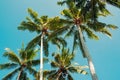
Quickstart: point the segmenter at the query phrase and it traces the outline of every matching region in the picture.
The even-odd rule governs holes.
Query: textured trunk
[[[82,32],[80,27],[78,25],[77,27],[79,31],[80,43],[80,44],[83,51],[83,54],[85,58],[87,58],[88,63],[91,75],[92,79],[93,80],[98,80],[97,75],[95,71],[94,65],[93,64],[92,59],[89,53],[86,45],[84,41]]]
[[[23,70],[23,67],[21,67],[21,68],[18,75],[17,80],[20,80],[20,77]]]
[[[41,47],[40,51],[41,49],[40,54],[40,80],[43,80],[43,42],[44,32],[41,36]]]

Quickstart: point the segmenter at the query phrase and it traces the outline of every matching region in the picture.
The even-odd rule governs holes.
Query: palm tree
[[[5,49],[6,51],[3,55],[8,58],[10,62],[2,64],[0,64],[0,70],[5,69],[13,69],[14,67],[14,70],[7,74],[2,80],[11,80],[13,77],[14,76],[17,74],[18,75],[16,79],[17,80],[29,80],[29,77],[27,75],[28,72],[34,76],[36,76],[34,75],[38,72],[33,68],[38,65],[39,65],[40,60],[39,59],[35,59],[36,55],[36,54],[38,51],[38,49],[33,49],[25,50],[25,49],[23,46],[19,51],[19,57],[18,55],[8,48]]]
[[[80,8],[79,10],[76,6],[76,3],[70,0],[64,0],[57,3],[60,5],[64,5],[62,4],[66,3],[68,7],[68,9],[64,9],[61,13],[66,19],[62,20],[64,19],[60,19],[65,22],[65,26],[60,29],[54,32],[56,33],[60,33],[58,32],[62,33],[66,31],[67,31],[69,32],[65,35],[68,36],[73,35],[74,37],[73,48],[73,52],[75,48],[78,44],[79,45],[82,52],[84,58],[87,58],[88,63],[90,70],[92,78],[92,80],[98,80],[94,67],[91,56],[90,56],[89,52],[85,43],[85,39],[83,33],[84,32],[86,32],[89,38],[95,39],[97,40],[100,38],[95,34],[93,33],[96,32],[100,32],[105,34],[111,37],[112,36],[110,32],[108,31],[109,27],[110,29],[114,29],[118,28],[114,25],[110,24],[106,24],[101,22],[97,20],[93,21],[95,20],[91,19],[91,15],[89,14],[86,15],[86,17],[84,17],[83,12],[84,11]],[[104,13],[101,13],[101,15],[104,15]]]
[[[107,16],[109,14],[111,14],[107,8],[106,9],[106,4],[109,4],[118,8],[120,8],[120,1],[118,0],[73,0],[76,4],[77,7],[81,9],[82,9],[82,10],[84,17],[89,14],[91,15],[91,19],[95,22],[98,18],[98,15]]]
[[[69,80],[73,80],[73,76],[72,78],[71,74],[74,73],[86,74],[88,73],[84,70],[83,69],[88,67],[86,66],[81,66],[77,64],[78,65],[74,65],[76,64],[71,61],[73,60],[75,56],[74,53],[70,53],[69,50],[70,49],[62,49],[61,54],[59,53],[55,53],[54,57],[54,61],[51,61],[51,66],[56,69],[52,70],[48,70],[50,71],[46,70],[44,72],[44,77],[47,77],[48,79],[49,80],[67,80],[65,79]]]
[[[41,47],[40,52],[41,50],[40,55],[40,60],[41,58],[40,62],[41,60],[40,65],[40,80],[43,80],[43,50],[46,57],[47,55],[48,57],[48,48],[49,44],[48,46],[48,41],[50,41],[54,44],[57,44],[59,48],[62,43],[64,47],[66,44],[66,43],[62,37],[59,37],[59,38],[55,36],[49,37],[48,36],[52,34],[53,30],[55,30],[59,28],[60,28],[61,24],[59,20],[59,17],[49,18],[47,17],[49,16],[44,16],[38,17],[38,14],[31,9],[29,7],[28,12],[30,15],[31,18],[32,16],[32,19],[28,17],[27,17],[25,22],[24,20],[18,28],[20,30],[29,30],[31,32],[37,32],[38,34],[38,36],[36,37],[27,44],[29,45],[25,48],[28,49],[35,47],[37,45],[39,45]]]

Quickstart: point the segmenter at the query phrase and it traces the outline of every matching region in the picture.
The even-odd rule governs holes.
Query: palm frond
[[[55,37],[57,37],[62,34],[68,30],[69,26],[65,26],[63,27],[58,29],[51,33],[48,38],[51,39]]]
[[[62,6],[62,5],[66,3],[66,1],[58,1],[57,4]]]
[[[113,6],[120,8],[120,1],[118,0],[119,1],[111,0],[106,0],[107,3]]]
[[[53,39],[57,42],[55,43],[60,45],[61,43],[62,45],[62,46],[66,47],[67,43],[68,42],[64,41],[66,40],[61,37],[57,37]]]
[[[47,77],[52,74],[56,72],[56,70],[44,70],[43,72],[43,76],[46,77]]]
[[[60,54],[56,54],[54,58],[56,60],[54,61],[60,64],[61,62],[60,56],[61,58]]]
[[[4,80],[11,80],[14,75],[21,69],[19,68],[18,68],[13,71],[9,73],[7,74],[9,75],[7,75],[1,79]]]
[[[72,66],[68,68],[69,71],[73,73],[77,73],[84,74],[84,75],[88,73],[84,70],[79,67],[81,66]]]
[[[68,19],[72,19],[73,17],[73,16],[70,12],[70,10],[66,9],[65,9],[60,13],[63,15]]]
[[[9,58],[8,59],[12,61],[13,62],[21,64],[19,63],[21,63],[19,57],[12,51],[7,49],[5,53],[2,55]]]
[[[37,36],[29,42],[26,48],[25,47],[26,51],[28,48],[28,50],[35,47],[36,46],[40,43],[40,41],[41,35],[39,35]]]
[[[83,25],[79,26],[83,28],[82,29],[86,32],[88,37],[92,39],[98,40],[100,38],[95,34],[94,34],[92,30],[89,28]]]
[[[30,66],[36,66],[40,64],[40,60],[38,59],[36,60],[31,60],[27,61],[27,65]]]
[[[40,24],[41,24],[40,20],[39,20],[37,12],[34,11],[30,8],[28,8],[28,12],[30,16],[31,16],[35,23]]]
[[[35,31],[39,33],[41,30],[40,26],[39,25],[34,23],[35,22],[30,22],[24,21],[22,22],[21,23],[19,27],[18,25],[18,30],[24,30],[22,31],[27,30],[29,30],[31,32],[35,32]]]
[[[111,37],[113,35],[105,28],[101,30],[102,33],[108,35],[106,36]]]
[[[31,60],[35,58],[39,50],[37,49],[28,49],[30,50],[26,50],[27,56],[26,55],[27,60]]]
[[[55,79],[56,80],[58,78],[59,74],[57,71],[53,71],[52,74],[48,75],[47,79],[48,77],[48,80],[54,80]]]
[[[20,77],[21,80],[30,80],[29,77],[28,77],[26,72],[24,71],[22,71]]]
[[[54,61],[52,61],[51,64],[52,67],[55,68],[59,67],[61,65],[59,64]]]
[[[65,38],[70,36],[74,34],[74,26],[72,26],[69,30],[65,36]]]
[[[111,28],[109,29],[114,29],[112,30],[119,28],[117,26],[112,24],[109,24],[105,27]]]
[[[66,20],[61,19],[61,18],[57,16],[53,18],[51,18],[49,19],[49,23],[48,24],[49,30],[54,31],[62,27],[63,27],[63,26],[66,22]],[[68,21],[67,20],[67,22],[68,22]]]
[[[0,70],[5,69],[11,69],[18,66],[18,64],[14,63],[7,63],[3,64],[0,64]]]
[[[45,16],[41,16],[40,19],[41,24],[44,25],[48,22],[49,22],[48,16],[44,15]],[[42,27],[44,27],[43,25]]]
[[[70,74],[68,72],[68,78],[67,76],[68,80],[74,80]]]

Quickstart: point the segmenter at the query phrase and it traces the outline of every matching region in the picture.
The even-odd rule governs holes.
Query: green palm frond
[[[66,39],[68,37],[74,35],[74,28],[76,27],[73,26],[71,27],[70,28],[65,36]]]
[[[68,78],[67,76],[68,80],[74,80],[70,74],[68,72]]]
[[[58,5],[62,5],[66,3],[66,1],[58,1],[57,3]]]
[[[82,66],[72,66],[68,68],[69,71],[73,73],[76,73],[85,74],[83,75],[88,74],[86,71],[80,68]]]
[[[73,16],[70,11],[71,10],[65,9],[60,13],[66,17],[66,18],[71,19],[73,18]]]
[[[17,74],[17,72],[21,69],[19,68],[18,68],[13,71],[9,73],[8,72],[8,76],[7,74],[6,76],[1,79],[3,80],[11,80],[12,77],[16,74]]]
[[[53,74],[57,71],[55,70],[44,70],[43,75],[46,76]]]
[[[116,0],[106,0],[107,3],[113,6],[120,8],[120,1],[118,0],[114,1]]]
[[[36,60],[31,60],[27,61],[27,65],[30,66],[36,66],[40,64],[40,60],[38,59]]]
[[[112,29],[114,29],[112,30],[119,28],[117,26],[112,24],[109,24],[105,27]]]
[[[49,20],[48,27],[49,25],[49,30],[53,31],[58,29],[62,27],[63,27],[63,26],[66,21],[62,19],[59,19],[61,18],[57,16],[53,18],[50,18]]]
[[[48,75],[47,79],[50,80],[54,80],[55,79],[56,80],[58,78],[59,74],[56,70],[56,73],[54,70],[54,73],[53,73],[49,75]]]
[[[2,55],[9,58],[8,59],[12,61],[12,62],[19,63],[20,65],[20,60],[18,56],[12,51],[9,49],[10,50],[6,49],[6,52]]]
[[[112,14],[106,9],[105,3],[99,2],[98,1],[99,9],[100,10],[102,15],[105,16]]]
[[[3,64],[0,64],[0,70],[5,69],[11,69],[18,66],[18,64],[14,63],[7,63]]]
[[[21,80],[30,80],[28,77],[26,72],[24,71],[22,71],[20,77]]]
[[[45,78],[48,74],[49,76],[50,71],[46,70],[43,71],[43,75]]]
[[[44,15],[46,16],[41,16],[40,19],[41,24],[43,25],[47,23],[49,22],[48,16]],[[44,27],[45,26],[43,26],[43,27]]]
[[[61,58],[60,54],[56,54],[54,58],[55,60],[56,61],[54,62],[61,63],[61,59],[60,56]]]
[[[24,46],[22,46],[22,48],[18,50],[20,58],[23,60],[26,59],[27,53],[25,50]]]
[[[66,40],[61,37],[57,37],[53,39],[57,42],[55,43],[60,45],[61,43],[65,48],[67,46],[67,42],[65,41]]]
[[[39,50],[37,49],[28,49],[30,50],[26,50],[27,56],[26,55],[27,59],[27,60],[31,60],[35,58]]]
[[[59,67],[61,65],[59,64],[54,61],[52,61],[51,64],[52,67],[55,68]]]
[[[102,33],[107,35],[108,37],[112,37],[112,34],[105,28],[101,30]]]
[[[22,31],[27,30],[31,31],[29,32],[34,32],[35,31],[39,33],[41,30],[41,29],[39,25],[34,23],[35,22],[31,22],[23,21],[20,25],[19,27],[18,25],[18,30],[24,30]]]
[[[30,16],[31,18],[32,16],[32,20],[33,19],[35,23],[40,24],[41,24],[40,19],[39,21],[37,12],[34,11],[30,8],[28,8],[28,12]]]
[[[28,48],[28,50],[35,47],[36,46],[40,43],[40,41],[41,35],[39,35],[37,36],[29,42],[26,48],[26,51]]]
[[[110,24],[107,25],[107,24],[101,22],[97,22],[94,24],[93,24],[89,22],[87,25],[90,27],[88,28],[90,28],[97,32],[101,32],[101,33],[105,34],[110,37],[112,36],[110,32],[109,33],[108,29],[117,29],[117,26]]]
[[[99,38],[96,34],[92,33],[95,32],[88,27],[83,25],[79,26],[86,32],[88,37],[92,39],[98,40]]]
[[[51,33],[48,37],[50,39],[54,37],[56,37],[64,33],[68,30],[69,26],[65,26],[63,27],[58,29]]]

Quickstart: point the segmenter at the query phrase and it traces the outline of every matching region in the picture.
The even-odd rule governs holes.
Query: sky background
[[[40,16],[45,15],[49,15],[49,17],[59,16],[61,14],[59,14],[62,9],[61,7],[56,5],[56,1],[58,0],[0,0],[0,64],[4,63],[8,60],[4,58],[3,58],[2,54],[6,51],[4,50],[6,47],[10,48],[14,51],[17,52],[17,49],[21,48],[22,41],[26,45],[32,38],[36,36],[36,34],[34,33],[30,33],[27,31],[21,31],[17,30],[17,28],[21,22],[21,21],[25,20],[25,17],[28,16],[27,9],[27,8],[31,8],[39,13]],[[120,54],[120,28],[118,28],[119,29],[112,31],[111,29],[111,32],[113,36],[111,39],[106,36],[102,34],[99,34],[100,38],[100,40],[98,41],[94,40],[86,39],[86,43],[87,45],[94,62],[97,74],[98,74],[99,80],[118,80],[120,76]],[[120,9],[113,7],[108,5],[107,7],[110,11],[112,14],[112,16],[109,16],[105,18],[101,17],[100,20],[103,22],[117,25],[119,27],[120,25]],[[91,80],[90,74],[86,75],[87,76],[73,74],[75,80]],[[83,59],[81,55],[82,54],[77,54],[75,61],[79,61],[78,63],[82,65],[86,65],[87,64],[86,59]],[[2,77],[6,75],[9,71],[7,70],[4,70],[0,71],[0,80],[2,79]],[[48,68],[50,69],[51,67],[44,66],[46,67],[44,68]],[[54,49],[51,48],[49,49],[54,51]],[[69,41],[71,41],[70,39]],[[71,45],[70,43],[69,45]]]

